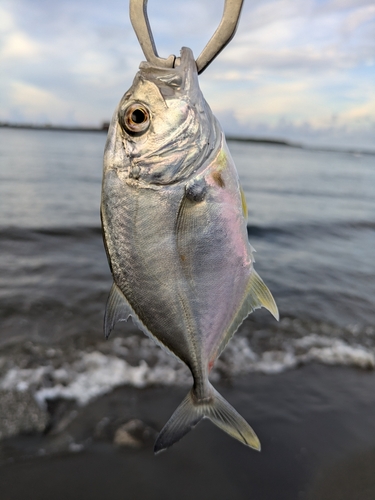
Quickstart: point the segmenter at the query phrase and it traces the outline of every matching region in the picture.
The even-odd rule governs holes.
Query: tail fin
[[[209,418],[214,424],[234,438],[246,445],[256,450],[260,451],[260,442],[252,428],[236,410],[212,387],[212,396],[208,401],[200,402],[195,400],[192,390],[190,391],[158,435],[154,448],[154,452],[158,453],[166,449],[182,438],[200,422],[204,418]]]

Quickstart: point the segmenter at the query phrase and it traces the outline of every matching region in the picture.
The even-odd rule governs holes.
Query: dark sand
[[[169,450],[157,456],[152,452],[153,438],[145,439],[143,446],[137,449],[113,445],[109,430],[98,434],[98,424],[105,416],[112,420],[138,418],[154,429],[160,429],[187,392],[180,388],[150,388],[141,390],[123,386],[85,407],[61,435],[16,437],[2,444],[3,450],[24,450],[52,446],[53,441],[72,436],[75,442],[86,442],[85,450],[76,453],[68,452],[36,458],[23,458],[0,466],[0,500],[24,500],[30,498],[42,500],[192,499],[196,500],[233,499],[274,500],[375,500],[375,373],[346,368],[321,366],[315,364],[274,376],[251,374],[226,383],[216,384],[218,389],[254,427],[262,443],[262,452],[258,453],[238,443],[206,421]]]

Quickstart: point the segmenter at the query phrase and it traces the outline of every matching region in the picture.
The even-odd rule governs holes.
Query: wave
[[[100,226],[83,226],[39,227],[41,228],[7,226],[9,227],[0,227],[0,239],[19,240],[32,240],[39,239],[44,236],[68,238],[84,239],[103,235]]]
[[[366,369],[375,369],[375,354],[373,350],[360,345],[352,346],[340,339],[312,334],[305,337],[288,341],[283,349],[266,351],[258,355],[253,352],[246,338],[239,338],[229,346],[223,360],[218,360],[218,367],[232,375],[236,375],[251,372],[259,372],[267,374],[276,374],[295,367],[315,361],[330,365],[351,366]]]
[[[127,337],[116,337],[108,341],[103,341],[101,336],[93,336],[92,332],[63,338],[52,347],[50,342],[39,343],[14,338],[0,349],[0,406],[5,417],[0,421],[0,440],[24,432],[62,432],[82,407],[122,386],[138,389],[156,386],[184,386],[188,389],[192,384],[192,377],[187,367],[161,349],[150,339],[132,329]],[[233,338],[222,355],[217,361],[210,377],[213,383],[251,373],[259,373],[271,376],[314,362],[334,366],[345,366],[368,370],[375,370],[375,330],[372,326],[361,330],[356,324],[343,331],[338,331],[337,327],[321,324],[303,323],[297,319],[285,318],[273,329],[252,323],[251,332],[243,325],[240,332]],[[51,441],[51,446],[61,448],[60,438]]]
[[[285,236],[297,239],[321,236],[347,237],[349,232],[366,230],[375,231],[375,221],[367,220],[359,220],[357,221],[331,221],[324,223],[320,222],[313,222],[304,224],[294,223],[286,224],[282,226],[266,226],[248,225],[247,229],[249,237],[256,237],[263,238]]]
[[[268,194],[287,197],[288,199],[291,197],[300,197],[314,199],[332,199],[348,201],[350,198],[350,202],[357,201],[366,201],[373,202],[373,195],[362,192],[356,192],[350,191],[346,192],[326,191],[318,191],[314,189],[312,190],[300,188],[291,188],[289,189],[285,187],[269,188],[262,187],[260,191],[263,195]]]
[[[375,230],[375,221],[369,220],[360,220],[346,221],[331,221],[324,223],[320,221],[303,224],[297,223],[289,223],[279,226],[263,226],[251,224],[247,224],[247,230],[249,235],[261,238],[266,238],[270,236],[285,236],[298,237],[310,235],[323,234],[329,234],[339,236],[350,230],[358,231],[363,230]],[[4,226],[0,228],[0,240],[34,240],[46,237],[72,238],[85,240],[93,237],[97,238],[102,236],[102,231],[100,226],[71,226],[49,227],[26,227]]]
[[[20,238],[29,237],[34,235],[57,236],[67,237],[76,236],[83,236],[81,237],[96,235],[101,235],[101,230],[100,226],[74,226],[70,227],[51,227],[37,228],[15,227],[8,227],[0,228],[0,235],[5,236],[9,236],[13,238]]]
[[[183,364],[160,349],[149,339],[134,335],[124,338],[116,338],[102,346],[98,345],[90,350],[81,350],[73,351],[73,359],[71,349],[65,352],[48,347],[38,346],[38,358],[39,362],[44,349],[44,361],[42,366],[38,365],[23,368],[31,362],[24,357],[0,358],[1,375],[0,380],[0,391],[30,391],[41,407],[46,407],[47,401],[62,398],[76,401],[80,405],[86,405],[91,401],[121,385],[128,385],[138,388],[155,385],[188,385],[192,383],[191,375]],[[330,365],[350,366],[369,370],[375,368],[375,349],[358,344],[350,344],[343,339],[312,333],[301,338],[289,339],[285,337],[282,345],[272,349],[256,352],[248,338],[242,335],[234,337],[217,363],[211,377],[214,381],[224,377],[232,377],[251,372],[255,372],[273,375],[314,361]]]

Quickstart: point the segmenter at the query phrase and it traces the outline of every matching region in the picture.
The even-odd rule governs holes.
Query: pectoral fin
[[[256,309],[263,307],[267,309],[275,318],[277,320],[279,320],[279,314],[277,306],[273,297],[268,288],[255,270],[253,268],[246,291],[246,294],[243,302],[232,322],[226,332],[218,349],[216,357],[220,355],[231,338],[248,315]]]
[[[194,285],[194,274],[198,263],[201,262],[202,256],[200,255],[201,247],[210,224],[210,210],[208,205],[205,200],[207,193],[207,187],[204,178],[199,178],[192,181],[186,185],[184,195],[181,201],[176,220],[176,243],[181,267],[190,284]]]

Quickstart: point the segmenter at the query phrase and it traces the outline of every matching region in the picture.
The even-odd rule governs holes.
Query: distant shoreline
[[[107,132],[110,124],[103,123],[102,127],[66,126],[62,125],[53,125],[45,124],[43,125],[27,124],[11,123],[5,122],[0,122],[0,128],[23,129],[37,130],[50,131],[58,131],[81,132]]]
[[[315,146],[291,142],[287,140],[256,137],[232,136],[226,134],[226,140],[233,142],[239,142],[279,146],[303,149],[308,150],[330,152],[338,152],[362,155],[375,155],[375,150],[369,150],[357,148],[345,148],[321,146]],[[0,128],[21,129],[48,131],[86,132],[107,133],[109,128],[109,122],[104,122],[101,127],[69,126],[44,124],[42,125],[19,123],[0,122]]]

